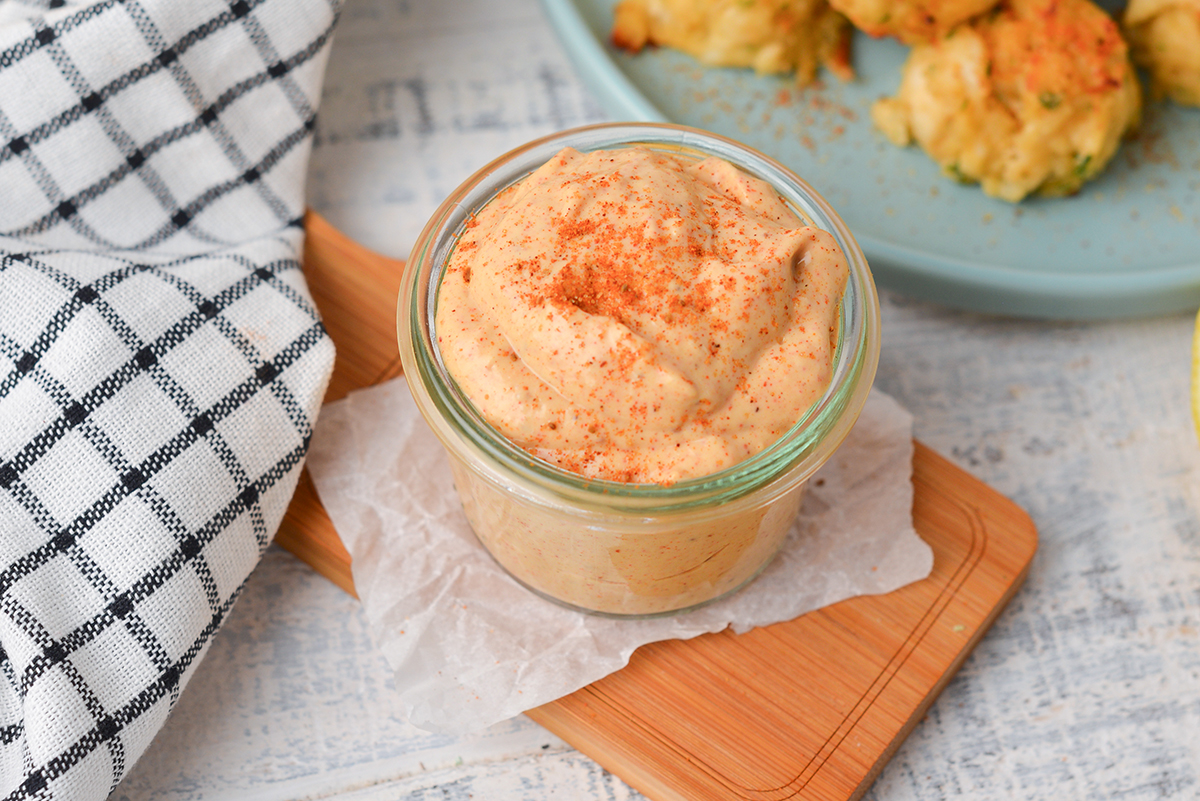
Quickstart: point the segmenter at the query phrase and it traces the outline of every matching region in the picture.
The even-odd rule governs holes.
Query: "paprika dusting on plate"
[[[568,148],[484,206],[466,225],[450,257],[437,295],[436,338],[446,369],[486,420],[509,440],[539,458],[582,476],[626,482],[669,484],[714,473],[757,454],[788,431],[821,396],[830,383],[839,309],[849,267],[832,234],[806,225],[768,185],[718,158],[696,160],[640,146],[584,154]]]

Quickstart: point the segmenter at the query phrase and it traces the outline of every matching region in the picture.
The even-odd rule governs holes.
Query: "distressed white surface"
[[[964,314],[885,293],[884,344],[878,384],[914,413],[918,438],[1014,500],[1033,515],[1042,541],[1027,584],[866,796],[871,801],[927,801],[933,799],[1200,799],[1200,452],[1188,410],[1189,317],[1087,324],[1014,321]],[[426,734],[398,722],[388,670],[372,645],[358,604],[287,554],[274,548],[256,572],[164,730],[113,796],[138,801],[298,799],[638,799],[640,795],[523,717],[476,737],[455,738]],[[311,203],[348,234],[385,253],[403,257],[434,206],[464,177],[495,155],[543,133],[604,118],[574,74],[534,0],[413,2],[349,0],[333,49],[309,182]]]

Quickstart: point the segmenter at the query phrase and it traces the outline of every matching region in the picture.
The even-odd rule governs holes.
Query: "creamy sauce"
[[[569,148],[485,206],[467,226],[450,259],[437,296],[436,334],[446,368],[482,415],[506,437],[535,456],[585,476],[628,482],[672,483],[718,471],[755,455],[785,433],[824,391],[830,380],[838,309],[848,275],[847,262],[830,233],[805,226],[768,185],[715,158],[695,161],[639,147],[582,154]]]

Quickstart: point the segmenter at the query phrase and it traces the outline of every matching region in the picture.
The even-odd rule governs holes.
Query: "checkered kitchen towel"
[[[100,0],[70,5],[58,0],[0,1],[0,798],[101,799],[108,795],[157,732],[278,525],[294,489],[334,355],[299,269],[304,179],[324,65],[337,13],[337,0]]]

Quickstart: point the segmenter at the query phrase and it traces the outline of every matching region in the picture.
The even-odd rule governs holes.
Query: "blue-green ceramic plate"
[[[682,53],[658,47],[633,56],[613,48],[608,39],[614,0],[542,0],[548,16],[582,77],[615,119],[670,121],[707,129],[748,143],[790,166],[831,202],[856,234],[880,285],[956,307],[1003,314],[1068,319],[1158,315],[1200,308],[1200,111],[1162,103],[1148,104],[1139,136],[1125,144],[1105,173],[1072,198],[1034,198],[1014,206],[947,179],[919,148],[896,148],[870,124],[869,107],[876,98],[895,93],[906,48],[894,42],[857,36],[853,45],[858,80],[845,84],[826,74],[818,86],[798,91],[789,78],[756,76],[750,70],[706,68]]]

